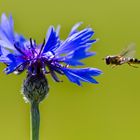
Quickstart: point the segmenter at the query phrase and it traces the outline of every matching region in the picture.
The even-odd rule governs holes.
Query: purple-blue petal
[[[83,22],[78,22],[80,23],[75,24],[72,28],[70,32],[69,36],[71,36],[77,32],[79,31],[77,30],[78,28],[82,23]]]
[[[54,51],[58,46],[59,48],[60,43],[59,36],[58,37],[59,32],[59,28],[58,27],[56,32],[53,26],[51,26],[48,30],[46,37],[46,43],[44,47],[43,53],[50,51]]]
[[[26,38],[22,35],[18,35],[20,34],[15,33],[15,36],[16,40],[15,38],[16,42],[18,42],[23,43],[27,41],[27,39],[24,39]]]
[[[97,76],[101,74],[103,72],[98,69],[94,68],[81,68],[73,69],[67,68],[63,68],[61,69],[71,82],[75,83],[80,86],[82,85],[81,82],[88,82],[97,84],[98,82],[91,76]]]
[[[95,55],[95,52],[87,52],[87,51],[90,47],[90,45],[82,47],[81,47],[74,51],[73,51],[65,56],[61,56],[58,58],[57,59],[58,61],[62,61],[70,65],[75,66],[79,65],[83,65],[84,64],[80,62],[80,60],[91,56]]]
[[[22,36],[17,34],[17,33],[14,32],[14,24],[11,14],[8,19],[8,16],[7,18],[5,14],[6,13],[2,14],[1,18],[0,29],[0,45],[3,47],[7,48],[11,50],[15,50],[14,51],[16,50],[14,46],[14,43],[17,42],[23,43],[26,39]]]
[[[81,47],[83,47],[83,46],[88,44],[89,45],[93,44],[90,42],[90,39],[94,33],[92,29],[91,28],[87,28],[74,34],[70,36],[61,44],[59,48],[56,49],[55,54],[58,55],[69,53],[76,50]]]
[[[10,52],[10,51],[2,47],[0,47],[0,62],[2,62],[6,64],[8,64],[12,61],[6,56],[11,53]]]
[[[81,66],[85,64],[75,59],[66,59],[62,62],[64,62],[69,65],[74,66]]]
[[[18,57],[14,57],[16,56],[12,54],[8,54],[7,56],[11,61],[8,65],[6,69],[4,70],[6,74],[9,74],[13,72],[21,65],[25,62],[25,60],[20,58],[21,57],[16,58]]]
[[[9,20],[4,13],[3,13],[1,17],[1,21],[0,30],[3,32],[10,42],[13,42],[15,40],[14,36],[13,23],[14,25],[13,20],[11,15],[9,16]]]

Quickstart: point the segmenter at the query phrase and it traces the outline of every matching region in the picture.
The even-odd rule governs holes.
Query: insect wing
[[[133,58],[135,54],[136,50],[135,52],[135,47],[136,47],[134,43],[130,43],[132,44],[129,44],[127,48],[122,51],[119,55],[122,57],[127,58]]]

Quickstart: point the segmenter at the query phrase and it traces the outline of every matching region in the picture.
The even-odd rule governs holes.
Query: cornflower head
[[[50,26],[47,32],[46,38],[44,40],[42,44],[36,44],[36,41],[31,38],[27,40],[25,37],[14,32],[14,24],[11,14],[8,19],[4,13],[1,17],[0,30],[0,62],[4,63],[7,67],[3,70],[7,74],[14,73],[18,74],[22,72],[27,69],[29,75],[50,74],[56,82],[62,81],[58,78],[57,74],[64,75],[72,82],[78,84],[76,85],[81,85],[81,82],[98,83],[93,77],[102,74],[101,70],[94,68],[70,68],[70,66],[76,67],[84,64],[80,60],[96,54],[93,52],[88,52],[88,50],[92,44],[96,42],[96,39],[91,39],[94,33],[92,28],[88,27],[80,31],[76,29],[82,24],[80,23],[75,24],[70,32],[68,36],[65,40],[60,40],[59,36],[59,32],[60,26],[58,26],[56,30],[53,26]]]
[[[31,38],[27,39],[23,36],[14,32],[14,24],[11,14],[8,18],[4,13],[1,17],[0,28],[0,62],[4,63],[7,67],[3,70],[7,74],[14,73],[19,74],[26,70],[27,70],[27,76],[23,83],[23,94],[27,101],[29,101],[31,105],[31,110],[32,132],[31,134],[32,140],[39,140],[39,129],[40,119],[39,108],[39,104],[46,96],[48,94],[49,88],[47,80],[45,76],[47,74],[51,74],[52,78],[57,82],[62,81],[59,79],[57,74],[64,75],[72,82],[80,86],[81,86],[81,82],[98,83],[93,77],[102,74],[101,70],[94,68],[86,67],[88,68],[78,68],[76,67],[84,64],[80,61],[83,59],[95,55],[95,53],[88,51],[92,44],[96,42],[96,40],[91,38],[94,33],[92,28],[88,27],[78,32],[78,27],[82,24],[80,23],[75,24],[70,32],[68,36],[65,40],[60,40],[59,35],[59,31],[60,27],[58,26],[56,29],[52,26],[49,27],[47,34],[42,44],[37,44],[36,41]]]

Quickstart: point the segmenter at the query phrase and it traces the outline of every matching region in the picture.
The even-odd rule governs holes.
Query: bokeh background
[[[72,0],[68,1],[64,0],[60,0],[56,1],[52,0],[26,0],[22,1],[16,0],[0,0],[0,13],[12,14],[15,22],[15,30],[29,38],[30,37],[34,38],[39,44],[44,39],[47,30],[50,25],[61,25],[61,39],[66,38],[72,26],[76,23],[80,21],[84,22],[81,29],[90,25],[94,29],[95,33],[94,38],[98,38],[101,40],[94,44],[91,50],[97,52],[97,55],[84,61],[87,66],[96,67],[102,70],[104,74],[96,78],[100,84],[96,85],[89,84],[85,84],[81,87],[78,86],[69,82],[66,78],[62,77],[64,83],[56,83],[48,76],[50,90],[48,98],[40,104],[41,119],[40,134],[40,140],[140,140],[140,68],[135,68],[125,65],[112,68],[106,65],[102,59],[107,55],[119,53],[122,49],[132,42],[136,42],[136,57],[140,58],[140,0]],[[0,69],[0,140],[30,140],[30,105],[25,103],[20,91],[22,82],[26,75],[26,72],[18,76],[13,74],[6,76],[2,71],[5,66],[1,64]]]

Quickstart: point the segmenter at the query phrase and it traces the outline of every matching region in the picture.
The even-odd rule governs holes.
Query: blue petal
[[[70,36],[76,33],[77,32],[78,32],[77,28],[82,24],[82,22],[78,22],[80,23],[75,24],[72,28],[69,35]]]
[[[86,46],[79,48],[76,50],[72,52],[65,56],[60,57],[59,56],[58,61],[62,61],[70,65],[75,66],[79,65],[83,65],[83,63],[79,62],[79,60],[89,57],[95,55],[95,52],[88,52],[86,51],[90,48],[90,44],[89,46]]]
[[[0,45],[4,47],[15,51],[16,50],[14,46],[14,43],[17,42],[23,43],[25,40],[25,38],[23,36],[19,35],[16,33],[14,33],[14,24],[11,14],[8,19],[8,16],[7,18],[5,14],[2,14],[1,18],[0,29],[0,39],[1,39],[0,41]]]
[[[11,15],[9,16],[9,20],[4,13],[3,13],[1,17],[1,21],[0,30],[3,32],[10,42],[13,42],[15,40],[14,36],[13,23],[14,25],[13,20]]]
[[[78,60],[80,60],[91,56],[95,55],[95,52],[87,52],[87,49],[89,49],[89,47],[84,47],[80,48],[75,51],[71,54],[71,58]]]
[[[21,65],[26,61],[24,60],[19,57],[14,56],[13,54],[10,54],[7,56],[11,61],[8,65],[6,69],[4,70],[6,74],[12,73],[13,72]]]
[[[0,62],[2,62],[8,64],[12,61],[6,56],[11,53],[10,52],[10,51],[7,50],[2,47],[0,47]]]
[[[56,29],[56,35],[58,38],[60,30],[60,25],[58,25]]]
[[[73,59],[66,59],[62,61],[69,65],[74,66],[80,66],[85,65],[83,63],[77,60]]]
[[[15,50],[14,45],[13,47],[13,42],[15,38],[14,38],[13,23],[12,16],[8,17],[10,18],[8,19],[5,14],[2,14],[1,18],[0,31],[0,40],[1,38],[0,43],[1,46],[14,50]]]
[[[94,42],[96,41],[94,40],[90,40],[90,39],[94,33],[92,29],[91,28],[87,28],[74,34],[70,36],[62,43],[58,49],[56,49],[55,54],[58,55],[69,53],[78,49],[79,48],[84,46],[85,45],[90,45]]]
[[[8,40],[8,37],[7,39],[3,32],[2,33],[0,29],[0,38],[3,40],[0,40],[0,44],[1,46],[12,50],[17,50],[13,47],[15,46]]]
[[[23,43],[29,40],[25,39],[26,38],[22,35],[18,35],[20,34],[15,33],[15,36],[16,40],[15,38],[16,42],[18,42]]]
[[[10,51],[0,46],[0,56],[3,55],[8,56],[6,55],[10,54]]]
[[[99,69],[93,68],[83,68],[79,69],[81,68],[73,69],[67,68],[63,68],[61,69],[71,82],[75,83],[80,86],[81,86],[81,82],[88,82],[97,84],[98,83],[94,78],[93,80],[92,76],[97,76],[101,74],[102,73]]]
[[[44,47],[43,53],[47,52],[48,51],[53,51],[60,45],[59,34],[59,28],[57,28],[56,32],[53,26],[51,26],[48,30],[46,37],[46,43]]]

